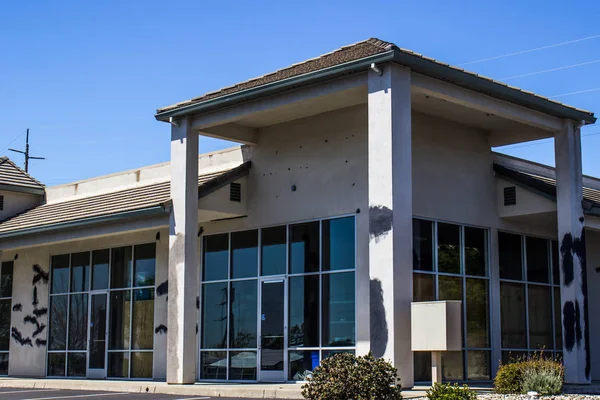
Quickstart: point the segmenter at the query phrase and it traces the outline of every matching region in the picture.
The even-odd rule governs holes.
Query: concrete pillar
[[[194,383],[196,378],[196,325],[197,317],[195,301],[198,290],[198,246],[197,242],[198,224],[198,133],[191,130],[188,118],[178,121],[178,126],[173,126],[171,136],[171,196],[173,205],[170,218],[168,273],[169,283],[167,349],[167,382],[171,384],[183,384]]]
[[[383,70],[381,77],[373,71],[369,71],[368,82],[368,180],[369,214],[369,253],[371,321],[370,325],[371,349],[374,355],[390,360],[398,370],[404,388],[414,386],[413,357],[411,349],[411,326],[410,313],[412,297],[412,172],[410,70],[393,64],[387,64],[379,67]]]
[[[560,260],[560,289],[562,306],[563,352],[566,382],[576,384],[587,384],[591,383],[588,312],[584,219],[582,203],[581,137],[579,127],[567,119],[563,131],[554,134],[555,150],[557,193],[557,211]]]

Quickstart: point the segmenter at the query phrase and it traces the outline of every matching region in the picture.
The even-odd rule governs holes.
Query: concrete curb
[[[0,388],[20,388],[76,390],[105,391],[113,392],[146,393],[193,396],[226,397],[238,397],[272,399],[302,399],[301,390],[301,385],[295,384],[280,385],[246,384],[213,385],[207,384],[171,385],[149,381],[145,382],[136,381],[132,382],[124,381],[105,381],[49,379],[22,379],[6,378],[0,380]]]

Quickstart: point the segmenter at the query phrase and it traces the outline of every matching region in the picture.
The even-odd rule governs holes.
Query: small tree
[[[321,363],[313,372],[312,376],[302,388],[302,394],[304,398],[312,400],[402,400],[400,381],[397,375],[397,369],[385,360],[376,358],[370,353],[365,356],[356,357],[349,353],[339,353],[324,359]]]

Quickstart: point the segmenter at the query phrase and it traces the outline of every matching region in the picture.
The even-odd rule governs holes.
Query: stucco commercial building
[[[600,377],[600,321],[592,317],[600,312],[600,180],[581,175],[580,127],[595,122],[593,114],[444,64],[373,38],[275,72],[156,111],[156,119],[171,125],[171,162],[55,187],[44,187],[6,159],[0,161],[0,279],[0,373],[15,376],[154,379],[176,384],[207,380],[275,382],[301,380],[326,356],[337,352],[372,353],[396,364],[405,387],[429,379],[429,354],[411,352],[411,301],[462,300],[463,350],[442,355],[445,380],[492,380],[500,360],[539,349],[564,358],[568,382],[587,383]],[[492,147],[554,137],[557,169],[493,153]],[[242,143],[241,147],[199,155],[199,134]]]

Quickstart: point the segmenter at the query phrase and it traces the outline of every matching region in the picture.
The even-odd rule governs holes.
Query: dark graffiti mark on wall
[[[155,328],[155,334],[166,334],[167,332],[167,328],[166,326],[162,324]]]
[[[33,314],[37,317],[39,317],[47,314],[47,308],[43,307],[44,308],[35,309],[33,310]]]
[[[561,266],[562,280],[561,285],[566,288],[570,287],[574,282],[576,277],[580,278],[580,291],[581,295],[576,295],[575,299],[563,299],[563,329],[565,342],[564,345],[567,352],[572,352],[575,347],[581,348],[582,344],[584,349],[586,362],[585,371],[586,379],[590,379],[591,358],[589,344],[589,325],[587,291],[587,280],[585,238],[585,230],[583,227],[580,237],[575,237],[570,233],[565,234],[562,239],[560,248],[561,258]],[[579,222],[583,222],[581,218]]]
[[[370,322],[370,333],[371,351],[375,357],[383,357],[386,350],[389,338],[388,328],[386,318],[386,311],[384,305],[384,297],[381,281],[377,279],[370,279],[370,311],[371,315]]]
[[[48,309],[45,307],[38,308],[39,302],[37,283],[47,284],[48,282],[49,274],[42,269],[38,264],[32,266],[33,275],[32,282],[32,305],[33,307],[32,314],[27,314],[23,319],[23,324],[25,325],[30,324],[35,326],[35,328],[31,334],[31,337],[24,337],[23,335],[17,328],[13,327],[11,335],[16,342],[22,346],[28,346],[33,347],[32,338],[35,338],[43,333],[46,327],[45,323],[38,321],[38,319],[48,314]],[[47,341],[39,338],[35,342],[37,347],[46,346]],[[16,304],[13,308],[13,312],[22,312],[23,308],[22,304]]]
[[[23,338],[21,332],[19,332],[14,326],[11,331],[11,335],[16,342],[23,346],[28,345],[32,347],[33,347],[32,341],[29,337],[25,338]]]
[[[168,280],[166,280],[156,287],[156,292],[157,296],[169,295],[168,294]]]
[[[41,280],[44,284],[47,284],[49,279],[49,273],[44,271],[38,264],[34,264],[32,268],[34,273],[32,284],[33,285],[34,285]]]
[[[30,323],[36,326],[36,330],[33,332],[32,337],[35,337],[34,338],[41,333],[42,333],[46,326],[45,324],[41,323],[38,322],[37,317],[31,316],[32,315],[28,315],[23,319],[24,323]]]
[[[196,296],[196,309],[198,309],[199,311],[200,307],[200,301],[199,296]]]
[[[369,210],[369,230],[371,239],[379,240],[382,236],[386,236],[392,228],[393,214],[392,210],[384,206],[372,206]]]

